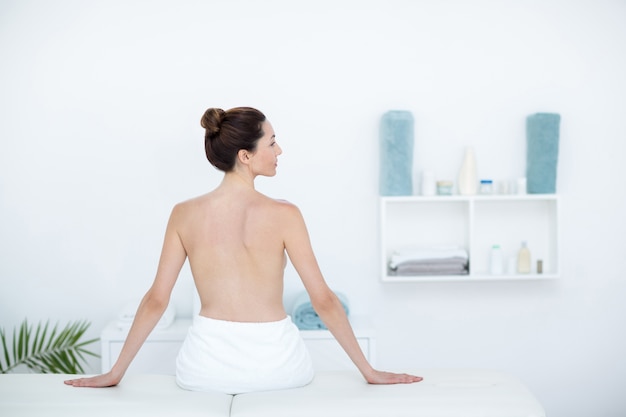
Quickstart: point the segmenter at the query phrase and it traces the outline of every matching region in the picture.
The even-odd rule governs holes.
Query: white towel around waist
[[[311,382],[314,374],[311,358],[297,328],[289,316],[280,321],[255,323],[222,321],[201,316],[196,316],[177,358],[176,375],[177,383],[181,388],[197,391],[216,391],[230,394],[291,388],[303,386]]]

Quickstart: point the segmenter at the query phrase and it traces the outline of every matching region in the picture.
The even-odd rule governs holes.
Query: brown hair
[[[205,149],[207,158],[212,165],[225,172],[231,171],[234,167],[238,152],[243,149],[251,152],[255,152],[258,141],[264,134],[261,126],[266,119],[264,114],[254,108],[246,107],[238,107],[225,111],[218,108],[209,108],[202,117],[201,125],[205,130]]]

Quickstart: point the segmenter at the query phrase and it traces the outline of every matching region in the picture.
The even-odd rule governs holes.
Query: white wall
[[[350,296],[353,313],[373,315],[378,335],[378,364],[384,368],[483,367],[502,369],[520,376],[545,405],[549,416],[617,416],[626,414],[626,363],[624,255],[626,201],[623,188],[626,129],[626,2],[615,0],[577,1],[402,0],[293,2],[289,1],[4,1],[0,5],[0,326],[7,330],[27,316],[31,321],[89,319],[94,337],[128,300],[142,296],[154,276],[167,215],[174,203],[213,188],[222,177],[205,162],[200,116],[207,107],[256,106],[268,114],[284,150],[276,178],[258,180],[259,190],[298,204],[306,217],[317,254],[330,285]],[[523,176],[525,167],[524,118],[532,112],[551,111],[562,114],[558,189],[562,196],[562,279],[556,282],[381,284],[378,275],[378,124],[381,114],[390,109],[411,109],[416,119],[415,170],[432,169],[441,177],[455,178],[465,145],[475,146],[481,175],[498,178]],[[191,280],[186,272],[179,281],[173,300],[180,316],[190,315]],[[293,270],[287,270],[287,297],[300,288]]]

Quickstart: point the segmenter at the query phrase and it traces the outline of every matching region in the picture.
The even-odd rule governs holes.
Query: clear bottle
[[[518,255],[517,272],[521,274],[527,274],[531,272],[531,255],[529,250],[525,241],[523,241],[520,249]]]
[[[491,249],[490,270],[491,275],[499,275],[503,274],[503,260],[502,251],[500,245],[494,244]]]

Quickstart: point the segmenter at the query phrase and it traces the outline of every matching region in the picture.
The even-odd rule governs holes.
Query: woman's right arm
[[[160,259],[155,279],[151,287],[142,299],[120,354],[116,362],[108,373],[89,378],[81,378],[64,381],[66,384],[78,387],[105,387],[117,385],[121,380],[130,364],[145,341],[160,319],[168,305],[172,290],[186,258],[186,252],[178,233],[176,225],[183,209],[177,205],[171,214],[166,231]]]

